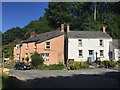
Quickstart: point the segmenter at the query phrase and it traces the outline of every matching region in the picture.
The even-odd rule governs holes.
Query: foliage
[[[53,64],[49,65],[41,64],[43,65],[39,65],[38,68],[35,69],[44,70],[62,70],[66,67],[62,64]]]
[[[70,69],[74,70],[78,70],[82,68],[88,68],[89,64],[88,66],[86,62],[81,62],[83,61],[79,62],[77,61],[75,62],[70,63]]]
[[[8,74],[3,73],[2,76],[2,89],[11,88],[27,88],[26,82],[25,84],[23,81],[19,80],[15,77],[11,76],[6,75]],[[11,84],[11,82],[12,82],[12,83]]]
[[[85,62],[89,65],[92,65],[92,61],[93,60],[89,59]]]
[[[115,61],[111,60],[113,61],[105,60],[100,62],[103,67],[108,68],[112,67],[113,68],[114,67],[118,64],[117,61]]]
[[[53,65],[49,65],[48,68],[50,70],[61,70],[65,68],[63,64],[51,64]]]
[[[31,56],[31,66],[34,68],[38,68],[38,66],[43,64],[44,60],[40,54],[36,52]]]
[[[29,57],[27,57],[24,59],[28,62],[29,61]]]
[[[106,68],[108,68],[110,65],[110,61],[106,60],[105,60],[100,63]]]
[[[42,70],[48,70],[48,66],[44,64],[40,65],[39,65],[37,69]]]
[[[117,64],[117,62],[112,60],[111,62],[110,60],[110,67],[115,67]]]
[[[8,64],[8,68],[13,68],[15,63],[14,60],[9,60]]]
[[[24,34],[24,32],[21,28],[17,27],[15,28],[13,28],[8,30],[2,34],[2,36],[3,40],[2,38],[3,42],[2,40],[3,45],[8,44],[12,42],[14,42],[14,40],[18,39],[22,39],[22,38]]]

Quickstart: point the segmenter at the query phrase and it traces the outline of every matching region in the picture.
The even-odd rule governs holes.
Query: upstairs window
[[[79,57],[82,57],[83,55],[82,50],[79,50]]]
[[[26,43],[26,49],[28,49],[28,43]]]
[[[45,45],[45,49],[50,49],[50,42],[46,42]]]
[[[99,43],[100,46],[103,46],[103,40],[100,40]]]
[[[82,39],[78,39],[78,46],[80,46],[81,48],[82,44]]]
[[[104,50],[100,50],[100,57],[104,57]]]
[[[20,49],[20,44],[17,44],[16,47],[16,49]]]

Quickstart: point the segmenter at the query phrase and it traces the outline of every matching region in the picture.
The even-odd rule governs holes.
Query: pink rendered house
[[[44,59],[44,64],[48,65],[51,64],[57,64],[61,62],[64,63],[64,31],[63,33],[61,29],[61,31],[59,30],[54,30],[56,31],[52,31],[36,35],[35,32],[33,32],[31,33],[31,37],[26,40],[23,40],[20,44],[16,44],[16,46],[14,48],[14,59],[15,61],[19,61],[22,62],[26,60],[24,59],[28,56],[31,61],[30,57],[32,54],[33,53],[36,51],[42,55]]]

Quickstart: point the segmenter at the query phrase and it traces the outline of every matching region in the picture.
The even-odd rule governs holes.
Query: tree
[[[40,54],[36,52],[31,56],[31,66],[35,68],[38,68],[38,66],[43,64],[44,60]]]
[[[29,58],[30,57],[26,57],[25,59],[27,62],[28,64]]]

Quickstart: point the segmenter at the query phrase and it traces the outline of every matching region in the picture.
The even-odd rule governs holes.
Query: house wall
[[[64,35],[48,40],[44,41],[45,42],[39,43],[37,45],[37,52],[42,53],[49,53],[49,61],[46,61],[43,63],[48,65],[51,64],[58,64],[59,62],[63,62],[64,64]],[[46,42],[50,42],[50,49],[49,50],[45,49],[45,44]]]
[[[103,38],[99,39],[93,39],[95,38],[91,39],[82,39],[82,47],[79,47],[78,44],[78,38],[69,38],[68,41],[68,59],[74,59],[76,61],[82,61],[80,60],[85,61],[86,61],[89,56],[89,51],[87,50],[94,50],[94,61],[96,58],[96,53],[95,55],[96,51],[98,53],[97,57],[100,57],[100,51],[98,50],[104,50],[104,57],[101,57],[101,60],[109,60],[109,54],[108,56],[109,50],[109,42],[113,40],[111,39],[103,39],[104,46],[102,47],[99,46],[99,40],[100,40]],[[83,57],[79,57],[79,54],[78,50],[83,50]]]
[[[14,60],[18,60],[17,59],[16,55],[19,54],[20,54],[20,49],[16,49],[16,47],[14,47],[14,54],[13,52],[14,56]]]
[[[21,53],[20,60],[21,62],[23,57],[24,59],[24,61],[27,56],[30,58],[31,54],[31,53],[35,52],[36,49],[35,42],[29,42],[28,44],[28,48],[26,48],[27,44],[28,43],[23,43],[21,47]],[[27,54],[29,55],[26,55]]]
[[[112,53],[112,58],[110,59],[118,61],[120,57],[120,52],[117,46],[116,48],[114,45],[111,44],[113,43],[110,43],[110,50]]]
[[[118,61],[120,56],[119,53],[119,49],[114,49],[114,58],[117,62]]]

